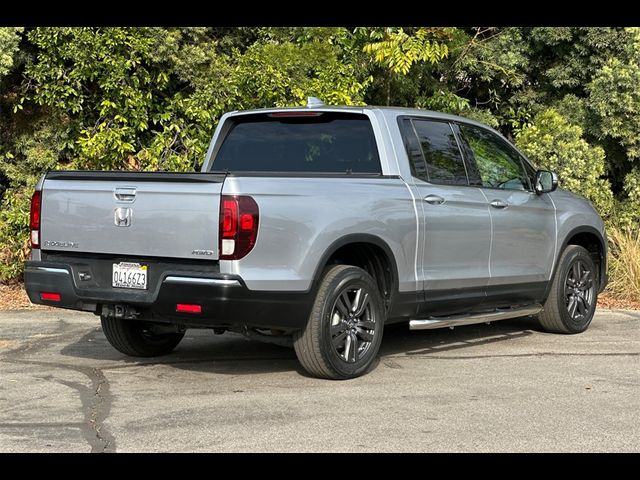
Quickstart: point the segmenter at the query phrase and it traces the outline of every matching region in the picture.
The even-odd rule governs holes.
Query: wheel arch
[[[368,256],[374,253],[371,263],[366,270],[371,274],[377,282],[388,311],[398,295],[399,274],[396,260],[392,250],[382,238],[374,235],[357,233],[343,236],[333,242],[324,252],[315,268],[311,288],[311,292],[316,292],[325,268],[337,260],[342,260],[336,263],[349,264],[363,268],[362,264]],[[360,258],[347,254],[357,252],[359,248],[369,246],[374,248],[359,252]],[[338,258],[341,254],[349,256],[342,258]],[[388,276],[383,273],[388,270]]]
[[[585,225],[577,227],[571,230],[565,235],[557,254],[554,264],[554,269],[545,294],[545,299],[547,298],[557,270],[560,258],[568,245],[578,245],[584,247],[591,255],[598,268],[599,293],[603,290],[607,282],[607,263],[606,259],[607,251],[607,243],[600,231],[594,227]]]

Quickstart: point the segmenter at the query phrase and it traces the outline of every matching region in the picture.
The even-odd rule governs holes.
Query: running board
[[[442,317],[430,317],[426,319],[411,320],[409,325],[411,330],[433,329],[447,327],[451,327],[496,321],[532,315],[541,311],[542,307],[539,303],[522,307],[507,309],[498,309],[491,312]]]

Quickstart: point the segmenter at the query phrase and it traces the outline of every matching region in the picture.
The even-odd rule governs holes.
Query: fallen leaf
[[[17,342],[13,340],[6,340],[0,339],[0,348],[14,348],[16,345],[17,347]]]

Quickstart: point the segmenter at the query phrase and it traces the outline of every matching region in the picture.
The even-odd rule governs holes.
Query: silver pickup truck
[[[535,315],[545,330],[567,334],[585,331],[594,316],[597,296],[606,284],[606,243],[603,222],[587,200],[558,188],[555,174],[538,170],[513,146],[493,129],[465,118],[415,109],[367,107],[330,107],[314,101],[308,106],[227,113],[218,124],[200,173],[51,171],[42,177],[33,198],[31,212],[32,256],[25,269],[25,286],[32,302],[99,314],[107,340],[118,350],[131,356],[155,356],[171,352],[189,328],[210,328],[216,333],[231,331],[278,343],[292,344],[303,367],[313,376],[336,379],[353,378],[367,371],[378,352],[385,323],[408,322],[411,329],[430,329]]]

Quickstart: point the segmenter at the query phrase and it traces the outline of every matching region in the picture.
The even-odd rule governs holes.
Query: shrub
[[[29,189],[9,189],[5,192],[0,213],[0,282],[6,282],[19,279],[22,273],[23,263],[27,258],[29,253],[28,230],[30,199]]]
[[[589,145],[582,137],[583,133],[581,127],[572,124],[555,109],[548,109],[536,115],[531,124],[523,128],[517,136],[516,143],[531,160],[541,168],[547,169],[557,172],[562,187],[588,198],[601,215],[606,218],[610,215],[613,205],[613,196],[609,181],[599,178],[605,174],[605,152],[601,147]]]
[[[611,227],[608,232],[609,242],[609,281],[607,290],[616,296],[622,297],[635,302],[640,301],[640,229],[636,226],[623,228]]]

